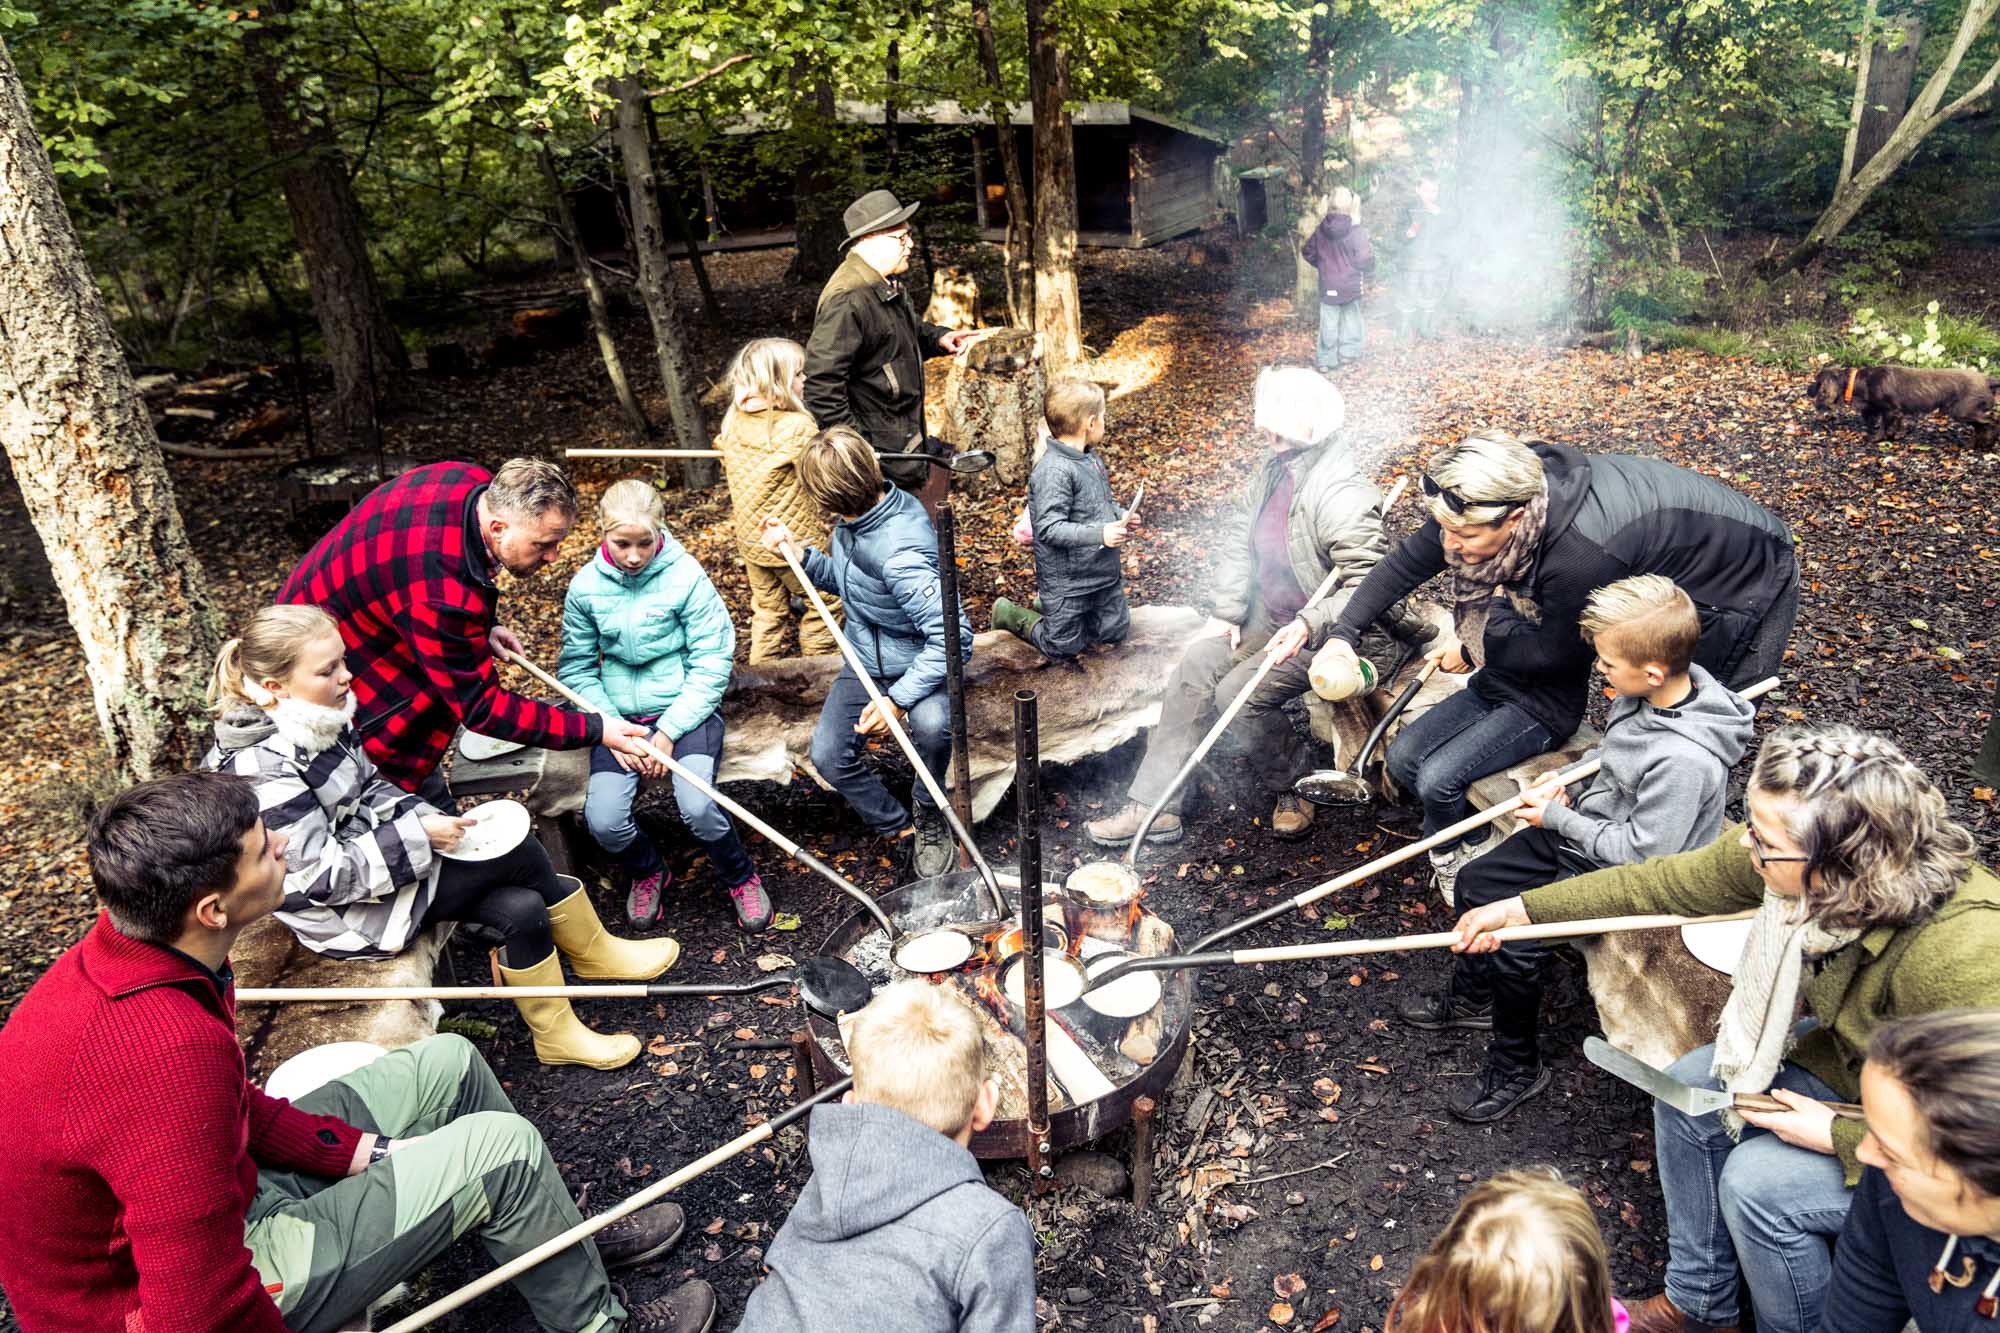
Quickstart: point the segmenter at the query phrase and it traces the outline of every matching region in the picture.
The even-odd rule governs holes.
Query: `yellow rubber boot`
[[[641,1040],[631,1033],[601,1034],[587,1027],[576,1016],[569,1001],[563,998],[525,998],[514,1001],[532,1033],[537,1058],[545,1065],[579,1065],[606,1070],[626,1066],[640,1054]],[[493,956],[495,974],[508,986],[562,986],[566,982],[558,954],[553,952],[529,969],[512,969],[500,964],[497,950]]]
[[[579,979],[641,981],[653,979],[672,967],[679,958],[680,946],[670,937],[631,942],[611,935],[605,930],[581,882],[569,876],[558,876],[564,883],[576,885],[574,892],[547,909],[554,939],[559,950],[569,961],[573,972]]]

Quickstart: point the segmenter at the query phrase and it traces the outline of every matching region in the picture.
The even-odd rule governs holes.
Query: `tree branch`
[[[754,53],[740,53],[681,83],[658,89],[644,91],[639,95],[645,99],[657,99],[688,91],[733,66],[753,58]]]
[[[2000,82],[2000,60],[1996,60],[1993,66],[1989,67],[1979,81],[1961,97],[1942,109],[1937,118],[1940,122],[1951,119],[1968,106],[1994,88],[1996,82]]]

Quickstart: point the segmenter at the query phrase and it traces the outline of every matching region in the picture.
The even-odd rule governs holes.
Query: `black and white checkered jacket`
[[[277,915],[310,950],[336,958],[386,958],[401,951],[420,927],[435,894],[440,865],[420,820],[439,811],[378,775],[351,726],[319,752],[284,735],[265,712],[245,705],[229,712],[215,726],[215,741],[203,766],[244,777],[254,784],[267,829],[287,836],[285,897]]]

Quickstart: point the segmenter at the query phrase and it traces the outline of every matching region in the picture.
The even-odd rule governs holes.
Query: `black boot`
[[[1551,1072],[1538,1064],[1515,1065],[1492,1053],[1481,1073],[1470,1087],[1453,1096],[1448,1103],[1449,1112],[1459,1120],[1475,1124],[1484,1124],[1503,1118],[1523,1102],[1546,1088],[1551,1080]]]
[[[1484,970],[1484,959],[1460,956],[1455,959],[1449,984],[1444,991],[1415,997],[1398,1006],[1398,1015],[1407,1025],[1426,1030],[1456,1029],[1491,1030],[1493,1026],[1493,1004],[1490,987],[1479,973]]]
[[[1523,959],[1495,959],[1492,987],[1492,1014],[1493,1038],[1485,1068],[1471,1086],[1449,1100],[1449,1109],[1454,1116],[1470,1123],[1487,1123],[1505,1117],[1521,1103],[1547,1087],[1552,1075],[1539,1061],[1538,1022],[1541,1000],[1538,955]]]

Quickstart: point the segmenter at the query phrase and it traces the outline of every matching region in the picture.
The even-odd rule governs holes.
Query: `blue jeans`
[[[1692,1318],[1714,1325],[1739,1325],[1738,1267],[1749,1287],[1759,1333],[1808,1333],[1817,1327],[1833,1270],[1828,1241],[1842,1229],[1851,1197],[1840,1158],[1789,1145],[1767,1131],[1746,1127],[1740,1144],[1728,1136],[1719,1113],[1691,1118],[1656,1101],[1654,1110],[1656,1149],[1668,1217],[1670,1248],[1665,1287],[1675,1306]],[[1678,1081],[1709,1089],[1721,1086],[1710,1074],[1714,1046],[1698,1047],[1667,1070]],[[1819,1099],[1836,1101],[1839,1096],[1811,1073],[1789,1063],[1781,1065],[1772,1085]]]
[[[863,752],[869,738],[856,734],[853,727],[868,702],[868,694],[851,667],[844,667],[831,684],[811,741],[810,754],[816,772],[854,808],[871,830],[880,835],[895,835],[911,823],[908,812],[864,762]],[[931,774],[944,782],[951,748],[947,694],[942,686],[912,706],[903,725]],[[929,808],[932,804],[920,781],[913,783],[912,801]],[[885,746],[894,746],[893,738],[886,739]]]
[[[1358,361],[1362,355],[1365,332],[1360,299],[1343,304],[1320,303],[1317,367],[1323,371]]]
[[[1466,817],[1472,811],[1465,792],[1474,781],[1548,750],[1555,742],[1548,729],[1515,703],[1490,703],[1469,687],[1442,701],[1404,728],[1388,746],[1385,768],[1402,788],[1417,795],[1424,807],[1424,833],[1429,835]],[[1468,834],[1462,841],[1476,845],[1484,841],[1490,829],[1483,827]],[[1454,843],[1438,848],[1443,852],[1459,845]]]
[[[664,862],[652,839],[639,828],[632,808],[641,783],[640,775],[620,768],[612,751],[601,745],[593,750],[584,813],[591,836],[636,880],[663,871]],[[712,868],[727,887],[736,887],[756,872],[730,819],[711,797],[676,775],[672,782],[681,819],[708,852]],[[712,786],[725,734],[719,710],[673,744],[673,757]]]

